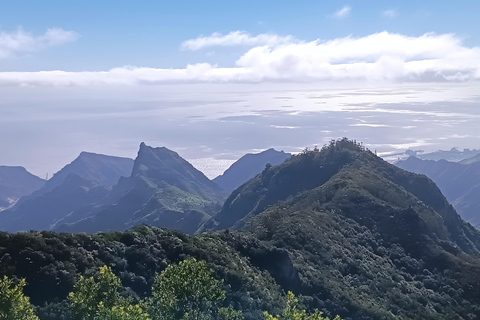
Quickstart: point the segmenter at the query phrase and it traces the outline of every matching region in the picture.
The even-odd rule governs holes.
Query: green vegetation
[[[296,299],[293,293],[289,291],[288,294],[286,304],[282,314],[277,316],[273,316],[267,312],[264,313],[265,320],[330,320],[330,318],[321,316],[323,313],[316,309],[313,313],[308,313],[304,310],[299,309],[298,304],[298,299]],[[333,320],[341,320],[340,316],[336,316]]]
[[[31,305],[28,297],[24,296],[23,291],[25,284],[24,278],[17,283],[5,276],[0,281],[0,320],[38,320],[38,318],[35,314],[32,305]]]
[[[233,192],[222,211],[217,216],[218,224],[233,228],[192,236],[148,226],[137,227],[125,232],[111,232],[92,235],[43,232],[30,232],[14,234],[0,233],[0,274],[15,279],[26,278],[25,295],[30,297],[41,320],[68,320],[72,318],[68,294],[81,286],[76,282],[82,274],[85,284],[92,276],[95,284],[102,281],[98,268],[108,265],[106,281],[114,289],[114,303],[102,306],[92,304],[98,312],[113,318],[135,316],[146,312],[154,319],[161,314],[176,319],[212,317],[216,319],[239,319],[241,311],[245,320],[264,319],[264,311],[282,320],[294,316],[301,319],[334,318],[336,314],[347,320],[414,319],[451,319],[468,320],[480,317],[480,233],[461,220],[433,183],[425,177],[406,172],[385,162],[354,141],[342,140],[291,158],[280,165],[271,167]],[[197,286],[210,284],[208,298]],[[203,274],[201,281],[187,270]],[[141,303],[155,296],[156,303]],[[285,299],[291,313],[286,316]],[[296,298],[283,295],[290,290]],[[119,281],[110,276],[110,271]]]
[[[130,310],[125,308],[128,304],[128,300],[120,296],[119,291],[121,283],[119,278],[115,276],[108,266],[101,267],[97,276],[86,278],[81,276],[74,286],[74,290],[69,294],[69,298],[72,308],[74,320],[93,320],[98,319],[99,314],[107,314],[114,312]]]
[[[198,261],[195,259],[189,259],[174,265],[170,265],[155,278],[151,301],[152,307],[157,318],[166,320],[189,319],[211,319],[212,315],[218,313],[218,303],[225,299],[225,292],[222,288],[223,281],[213,278],[213,271],[209,269],[204,261]]]
[[[160,274],[156,276],[151,298],[144,300],[137,304],[132,304],[132,298],[125,298],[119,294],[120,280],[108,266],[102,266],[97,274],[93,277],[86,278],[81,276],[75,284],[73,292],[70,292],[69,297],[72,320],[149,320],[153,319],[164,320],[208,320],[212,319],[227,320],[243,320],[242,312],[231,307],[219,307],[219,303],[225,299],[225,292],[222,288],[223,281],[214,278],[213,271],[208,268],[205,262],[194,259],[189,259],[176,264],[170,265]],[[28,297],[23,296],[24,279],[15,285],[12,280],[5,277],[0,283],[0,320],[39,320],[29,302]],[[307,316],[306,310],[297,310],[297,301],[290,292],[284,314],[293,314],[294,318],[282,318],[294,320],[329,320],[321,317],[321,313],[317,311],[306,318],[297,316]],[[150,310],[150,316],[146,311]]]

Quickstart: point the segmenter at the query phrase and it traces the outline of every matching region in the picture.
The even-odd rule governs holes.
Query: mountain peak
[[[250,179],[261,172],[265,168],[266,164],[276,165],[281,163],[291,156],[291,154],[271,148],[256,154],[247,154],[243,156],[229,167],[223,174],[214,179],[215,184],[216,183],[229,193],[231,192]]]
[[[199,229],[220,208],[220,204],[225,199],[225,195],[219,187],[175,152],[163,147],[151,147],[141,143],[133,168],[131,176],[120,180],[118,184],[114,187],[108,199],[94,209],[95,213],[87,218],[65,226],[59,226],[60,230],[95,232],[105,230],[121,230],[131,226],[144,223],[181,230],[192,233]]]
[[[462,249],[467,252],[476,251],[468,239],[464,239],[464,223],[433,182],[424,176],[413,174],[402,170],[376,156],[362,145],[344,138],[330,143],[319,150],[307,151],[292,157],[280,165],[269,168],[233,192],[226,201],[221,211],[215,218],[219,224],[217,228],[239,228],[269,207],[290,199],[295,203],[301,197],[312,195],[309,201],[318,202],[321,207],[330,210],[338,210],[343,207],[344,215],[353,219],[364,219],[362,223],[369,221],[369,228],[378,223],[391,227],[386,216],[389,211],[395,212],[399,210],[401,219],[410,219],[410,215],[419,221],[416,227],[421,228],[425,227],[439,238],[458,240]],[[374,211],[373,202],[378,204]],[[360,217],[362,209],[364,217]]]

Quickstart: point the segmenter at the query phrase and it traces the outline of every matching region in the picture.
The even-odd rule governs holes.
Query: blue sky
[[[213,176],[242,154],[272,147],[292,152],[344,136],[363,141],[383,154],[393,154],[408,147],[434,150],[455,147],[480,148],[478,93],[480,77],[480,29],[478,25],[479,1],[228,1],[17,1],[0,1],[0,161],[0,165],[21,165],[40,176],[57,171],[83,151],[134,157],[141,141],[154,146],[166,146],[175,150]]]
[[[347,2],[327,1],[165,1],[27,1],[0,1],[0,32],[11,33],[20,27],[35,36],[40,36],[50,27],[76,32],[79,36],[77,40],[48,50],[40,50],[34,54],[0,61],[0,71],[36,71],[40,70],[99,71],[127,65],[162,68],[181,68],[188,64],[204,62],[217,63],[221,66],[231,66],[243,50],[221,50],[212,58],[205,49],[194,53],[179,49],[183,41],[216,32],[227,34],[232,31],[242,30],[252,35],[268,33],[284,36],[290,35],[305,41],[320,39],[325,40],[349,36],[359,37],[383,31],[417,37],[430,31],[438,34],[453,33],[464,39],[465,45],[476,46],[480,41],[480,28],[476,28],[480,6],[478,1],[353,1]],[[334,13],[345,7],[351,8],[346,16],[337,18]]]

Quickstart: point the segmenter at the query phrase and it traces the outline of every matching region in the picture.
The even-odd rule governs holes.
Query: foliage
[[[306,310],[299,309],[298,304],[298,299],[296,299],[293,293],[290,290],[287,295],[286,304],[282,314],[277,316],[273,316],[267,312],[264,313],[265,320],[330,320],[330,318],[321,316],[323,313],[321,311],[317,310],[309,314]],[[340,316],[336,316],[333,320],[341,320]]]
[[[118,306],[114,306],[110,308],[105,307],[102,302],[100,304],[97,313],[95,317],[96,320],[150,320],[149,316],[140,305],[136,305]]]
[[[97,276],[86,278],[81,275],[74,287],[74,291],[69,294],[69,297],[73,311],[74,319],[77,320],[92,320],[96,319],[99,312],[101,311],[113,314],[114,310],[113,308],[119,306],[123,307],[126,303],[125,299],[121,297],[119,293],[120,284],[120,279],[113,274],[111,268],[105,266],[101,267]]]
[[[152,292],[152,308],[153,312],[158,318],[167,319],[211,319],[212,314],[217,312],[217,307],[219,302],[225,299],[225,292],[222,288],[223,281],[215,279],[213,275],[213,271],[207,267],[205,261],[198,261],[193,258],[169,266],[156,277]]]
[[[82,273],[87,280],[101,265],[109,265],[122,282],[121,292],[137,299],[149,297],[156,274],[177,267],[176,262],[192,258],[204,261],[217,277],[224,280],[221,289],[225,291],[225,300],[215,300],[213,310],[217,310],[216,319],[229,312],[216,307],[231,305],[242,311],[246,320],[262,319],[262,310],[282,316],[283,292],[292,290],[299,299],[299,310],[305,309],[307,315],[316,308],[325,313],[321,316],[333,318],[336,313],[346,319],[417,319],[457,319],[462,320],[480,318],[480,234],[460,220],[433,183],[425,177],[407,173],[387,163],[356,143],[343,141],[293,157],[278,166],[273,166],[233,192],[218,222],[244,230],[226,230],[193,236],[147,226],[137,227],[127,231],[91,235],[29,232],[16,234],[0,233],[0,274],[27,279],[25,290],[43,320],[70,320],[61,303],[72,289],[76,278]],[[186,312],[176,318],[193,315]],[[215,316],[215,311],[209,311],[207,316]]]
[[[218,318],[221,320],[242,320],[244,317],[242,311],[238,310],[236,310],[232,307],[230,306],[228,307],[223,307],[218,309]]]
[[[26,283],[24,279],[15,284],[14,281],[5,276],[0,281],[0,320],[38,320],[38,318],[35,314],[32,305],[31,305],[28,297],[24,296],[23,289]]]

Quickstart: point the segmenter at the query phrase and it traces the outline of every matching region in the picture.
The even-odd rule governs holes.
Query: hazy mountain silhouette
[[[56,224],[62,221],[74,211],[80,208],[97,202],[107,195],[109,191],[106,187],[98,185],[95,181],[85,179],[75,174],[71,174],[65,178],[63,183],[51,191],[35,198],[24,201],[13,209],[6,210],[0,220],[0,229],[13,232],[24,230],[50,230],[54,228]]]
[[[476,227],[480,227],[480,155],[457,163],[444,160],[435,161],[429,160],[421,160],[415,157],[410,157],[406,160],[397,162],[396,165],[405,170],[426,175],[435,182],[448,200],[455,208],[462,218]]]
[[[254,154],[247,154],[243,156],[229,167],[224,173],[212,180],[216,183],[228,193],[230,193],[244,183],[252,178],[256,175],[262,172],[267,164],[276,165],[281,163],[292,155],[281,151],[277,151],[273,149],[269,149],[260,153]]]
[[[46,181],[30,173],[24,167],[0,166],[0,211],[7,209],[14,205],[22,196],[26,196],[39,189],[45,184]]]
[[[0,215],[0,230],[16,231],[23,230],[49,230],[54,227],[56,223],[76,210],[85,206],[95,203],[107,195],[110,188],[119,180],[122,175],[130,175],[133,165],[132,159],[82,152],[76,159],[58,172],[39,189],[31,194],[22,198],[11,208]]]

